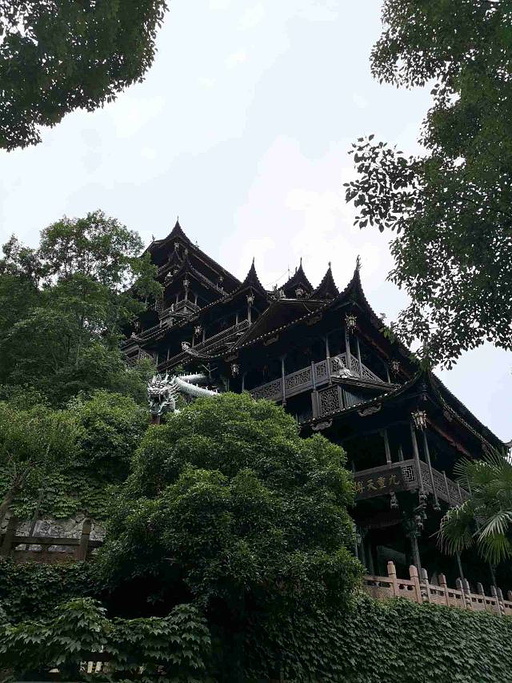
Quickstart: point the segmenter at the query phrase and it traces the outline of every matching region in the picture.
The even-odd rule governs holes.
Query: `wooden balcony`
[[[351,355],[348,363],[346,353],[344,353],[310,365],[294,372],[250,390],[251,395],[256,399],[266,399],[274,401],[278,401],[304,392],[311,391],[330,382],[334,378],[343,376],[366,381],[373,384],[388,386],[385,382],[359,361],[355,356]]]
[[[436,494],[438,500],[446,502],[451,506],[458,506],[471,497],[469,493],[447,477],[444,473],[429,467],[427,463],[420,461],[420,467],[418,472],[417,463],[411,459],[361,471],[354,473],[356,492],[356,500],[362,500],[402,491],[407,491],[420,489],[422,483],[426,493]]]

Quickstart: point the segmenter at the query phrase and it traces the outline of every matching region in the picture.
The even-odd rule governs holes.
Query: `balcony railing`
[[[429,466],[423,461],[419,462],[419,473],[415,460],[407,460],[356,472],[354,475],[356,491],[356,501],[402,491],[420,489],[420,476],[425,492],[434,494],[434,490],[438,499],[446,502],[451,506],[457,506],[470,498],[470,494],[456,483],[451,480],[444,474],[432,468],[432,476]]]
[[[347,376],[366,380],[373,383],[384,384],[383,380],[364,365],[359,363],[358,359],[354,356],[350,355],[350,367],[348,367],[346,354],[344,353],[316,363],[268,383],[258,386],[250,391],[251,395],[257,399],[263,398],[275,401],[281,400],[283,396],[288,397],[317,388],[328,383],[332,378],[339,377],[345,372]]]

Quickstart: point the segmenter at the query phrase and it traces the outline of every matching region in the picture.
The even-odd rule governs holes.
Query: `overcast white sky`
[[[387,244],[389,236],[353,228],[353,209],[345,205],[342,184],[353,172],[347,151],[355,137],[372,132],[408,151],[416,151],[417,130],[429,104],[428,91],[406,91],[380,85],[370,77],[369,52],[380,31],[380,0],[172,0],[164,27],[159,36],[157,58],[144,83],[127,90],[117,101],[94,113],[76,112],[46,134],[38,147],[0,155],[0,237],[3,243],[12,232],[33,246],[37,243],[39,230],[65,214],[78,217],[99,207],[140,232],[145,242],[166,236],[178,216],[189,237],[240,278],[244,276],[254,255],[262,283],[270,286],[296,267],[301,256],[311,281],[318,284],[330,260],[338,286],[343,288],[351,277],[357,255],[361,254],[363,284],[373,308],[393,320],[406,297],[385,279],[392,265]],[[443,380],[479,418],[505,440],[512,438],[509,416],[512,402],[512,356],[489,347],[467,354],[452,371],[440,373]]]

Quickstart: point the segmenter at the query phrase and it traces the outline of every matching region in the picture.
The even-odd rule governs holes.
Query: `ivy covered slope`
[[[261,622],[250,636],[252,647],[248,650],[250,657],[247,668],[247,680],[265,680],[280,668],[283,680],[298,683],[317,681],[328,683],[496,683],[512,681],[512,618],[428,604],[420,605],[401,599],[382,602],[361,595],[352,609],[335,615],[296,613],[284,628],[269,621]]]
[[[108,669],[95,673],[92,679],[99,682],[118,680],[122,681],[191,683],[212,680],[207,672],[210,664],[211,640],[205,619],[193,605],[182,605],[173,609],[166,617],[128,620],[107,618],[106,611],[97,601],[90,599],[77,599],[67,603],[54,612],[49,620],[12,626],[0,624],[0,675],[3,681],[29,676],[49,678],[50,668],[58,667],[63,680],[90,680],[82,662],[108,661]]]
[[[494,683],[511,681],[512,651],[512,622],[510,618],[427,604],[421,606],[404,600],[378,602],[361,595],[356,601],[341,612],[331,613],[299,609],[283,620],[261,616],[251,620],[246,635],[246,659],[242,680],[248,683],[280,679],[293,683],[439,683]],[[46,619],[13,625],[0,622],[0,667],[15,679],[44,680],[54,666],[58,665],[66,680],[91,680],[79,666],[84,661],[109,661],[108,670],[91,677],[97,681],[126,680],[172,682],[181,681],[211,683],[234,678],[223,678],[217,674],[218,647],[203,613],[191,604],[172,608],[167,616],[130,619],[108,618],[99,604],[92,599],[75,599],[46,614]]]
[[[147,411],[130,397],[99,390],[89,398],[79,397],[70,402],[66,409],[54,409],[37,401],[29,406],[27,396],[19,395],[16,400],[0,402],[0,525],[8,511],[22,520],[49,518],[65,519],[82,514],[98,520],[105,519],[111,489],[122,482],[128,474],[130,459],[137,447],[148,424]]]

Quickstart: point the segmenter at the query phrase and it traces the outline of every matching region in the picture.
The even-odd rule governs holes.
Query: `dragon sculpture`
[[[180,411],[176,407],[178,395],[182,394],[197,398],[201,396],[217,396],[218,392],[196,385],[207,381],[206,375],[200,374],[196,374],[177,376],[171,376],[167,373],[164,375],[154,375],[148,385],[148,398],[151,415],[155,418],[159,418],[166,413],[175,413]]]

